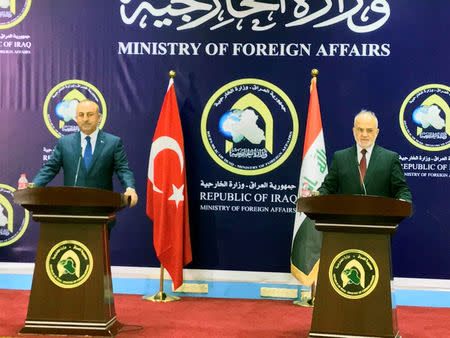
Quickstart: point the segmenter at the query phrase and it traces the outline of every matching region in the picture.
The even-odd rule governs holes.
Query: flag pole
[[[164,291],[164,268],[162,264],[161,263],[160,270],[160,281],[159,292],[151,296],[143,296],[143,299],[155,302],[170,302],[180,300],[180,297],[175,296],[166,294]]]
[[[180,297],[167,294],[164,291],[164,267],[162,263],[160,266],[160,279],[159,292],[153,295],[149,296],[143,296],[142,299],[147,300],[155,302],[169,302],[176,301],[180,300]],[[169,76],[172,80],[176,75],[175,71],[171,70],[169,72]]]
[[[305,294],[302,298],[302,291],[300,294],[300,300],[297,300],[292,303],[295,305],[306,307],[314,307],[315,291],[316,287],[315,287],[317,280],[317,275],[315,279],[313,282],[312,281],[310,292],[305,292]],[[310,87],[312,85],[314,81],[317,85],[317,77],[319,73],[319,70],[315,68],[311,70],[311,74],[312,78]]]
[[[311,286],[311,297],[307,302],[310,306],[314,306],[315,294],[316,288],[315,288],[317,280],[317,275],[316,278],[313,282]],[[311,70],[312,80],[313,81],[315,81],[317,85],[317,77],[319,73],[319,70],[314,68],[314,69]]]

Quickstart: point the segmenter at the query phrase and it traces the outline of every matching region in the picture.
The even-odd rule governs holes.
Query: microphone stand
[[[359,165],[359,163],[357,163],[357,166],[358,170],[361,183],[362,186],[364,191],[364,195],[367,195],[367,192],[364,182],[361,172]]]
[[[80,151],[80,155],[78,161],[76,173],[74,183],[74,187],[76,186],[79,172],[81,159],[82,157],[82,151]]]

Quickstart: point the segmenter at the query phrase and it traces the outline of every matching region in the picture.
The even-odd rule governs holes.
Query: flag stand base
[[[175,296],[166,294],[166,293],[160,291],[160,292],[157,293],[151,296],[143,296],[142,298],[145,300],[156,302],[169,302],[176,301],[180,300],[180,297]]]
[[[159,292],[151,296],[143,296],[142,299],[147,300],[155,302],[169,302],[176,301],[180,300],[180,297],[175,296],[166,294],[163,290],[164,278],[164,268],[162,264],[161,263],[160,270],[160,287]]]
[[[311,292],[302,290],[300,296],[300,300],[294,301],[293,302],[294,305],[296,305],[304,307],[314,307],[314,298],[311,297]]]

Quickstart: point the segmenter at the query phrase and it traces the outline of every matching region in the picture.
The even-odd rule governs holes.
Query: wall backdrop
[[[152,244],[152,224],[145,214],[145,197],[149,150],[171,70],[176,71],[175,84],[185,140],[193,261],[187,268],[279,272],[288,272],[298,180],[300,170],[312,67],[319,69],[318,87],[328,163],[334,151],[353,145],[352,127],[354,115],[364,107],[378,114],[380,127],[377,143],[399,153],[413,197],[413,215],[401,223],[392,243],[394,275],[398,277],[450,278],[449,221],[450,109],[448,21],[446,15],[450,10],[449,0],[295,0],[250,0],[246,1],[214,0],[99,0],[95,1],[81,0],[0,0],[0,262],[33,262],[40,227],[12,198],[20,174],[25,173],[30,181],[50,155],[58,137],[78,130],[74,118],[76,101],[86,98],[98,101],[102,114],[101,129],[122,137],[135,178],[140,201],[136,207],[121,212],[111,236],[112,265],[159,267]],[[61,173],[50,185],[62,185]],[[123,190],[116,180],[116,191]],[[230,136],[230,124],[236,128]]]

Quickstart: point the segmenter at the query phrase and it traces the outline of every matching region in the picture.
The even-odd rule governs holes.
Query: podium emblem
[[[93,267],[93,260],[92,255],[88,248],[83,243],[73,240],[67,240],[58,243],[52,247],[47,256],[46,261],[46,267],[47,275],[53,283],[62,288],[75,288],[80,286],[87,281],[91,274]]]
[[[379,276],[379,272],[378,267],[374,259],[367,253],[361,250],[354,249],[350,249],[341,252],[337,255],[335,257],[329,267],[329,279],[333,288],[337,293],[345,298],[352,299],[358,299],[363,298],[370,294],[375,288],[378,282]]]

